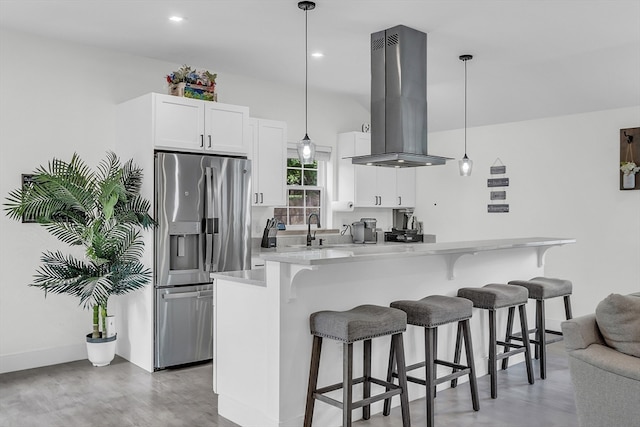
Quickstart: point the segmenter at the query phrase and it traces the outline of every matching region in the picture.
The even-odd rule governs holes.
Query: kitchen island
[[[361,304],[375,304],[385,306],[397,299],[418,299],[435,294],[454,296],[460,287],[479,286],[544,275],[544,257],[549,248],[576,242],[573,238],[524,238],[424,244],[335,245],[322,248],[290,248],[262,254],[266,269],[214,274],[214,390],[218,395],[218,411],[220,415],[244,426],[301,426],[303,421],[312,339],[309,330],[309,314],[321,310],[346,310]],[[342,344],[326,339],[323,346],[318,385],[326,385],[341,381]],[[487,374],[486,318],[476,309],[471,322],[478,376]],[[423,330],[409,326],[405,335],[405,351],[408,365],[423,359],[424,348]],[[372,376],[385,378],[389,346],[389,337],[373,339]],[[324,426],[341,425],[341,410],[318,402],[315,409],[314,424]],[[440,358],[451,358],[455,343],[455,325],[445,325],[440,329],[438,346]],[[409,398],[413,400],[424,396],[423,386],[409,384]],[[361,372],[361,344],[354,347],[354,372]],[[498,327],[503,331],[507,316],[498,314]],[[382,402],[372,405],[372,414],[382,411]],[[361,387],[355,386],[354,397],[361,396]],[[523,358],[512,357],[510,363],[519,363]],[[361,418],[361,411],[354,411],[354,420]],[[533,320],[531,305],[528,316]],[[341,399],[339,390],[334,397]]]

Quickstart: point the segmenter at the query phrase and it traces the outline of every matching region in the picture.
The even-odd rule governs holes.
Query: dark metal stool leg
[[[395,367],[396,358],[395,357],[395,351],[396,353],[395,346],[396,340],[392,337],[391,341],[389,359],[388,365],[387,376],[386,381],[389,383],[393,383],[393,371]],[[383,416],[387,416],[390,414],[391,406],[391,397],[384,400]],[[386,388],[387,393],[389,390],[389,388]]]
[[[308,388],[304,422],[304,427],[311,427],[314,408],[315,400],[313,395],[317,387],[317,383],[319,368],[320,358],[322,343],[322,338],[318,336],[314,336],[313,341]]]
[[[527,319],[526,314],[526,304],[519,305],[519,312],[521,325],[521,329],[523,332],[522,336],[523,340],[523,344],[525,348],[525,358],[528,380],[529,384],[534,384],[534,380],[532,366],[531,354],[529,338],[527,333],[528,329]]]
[[[432,427],[434,424],[434,414],[435,382],[434,376],[435,372],[434,356],[435,348],[434,340],[435,336],[435,328],[425,328],[425,370],[426,392],[426,410],[427,426]]]
[[[397,362],[397,366],[399,385],[402,389],[402,393],[400,394],[402,418],[403,422],[403,427],[410,427],[411,424],[410,419],[407,378],[406,373],[406,364],[404,352],[403,339],[402,334],[401,333],[393,335],[392,339],[395,343],[394,347],[395,349],[395,358]]]
[[[506,333],[505,342],[510,344],[513,328],[513,323],[515,311],[515,307],[509,307],[508,314]],[[503,359],[502,360],[502,364],[501,369],[505,371],[508,367],[508,357]],[[509,351],[509,346],[505,347],[505,351]]]
[[[535,339],[536,343],[534,345],[534,357],[537,361],[540,357],[540,346],[542,334],[541,333],[541,319],[544,319],[544,317],[541,317],[541,305],[543,311],[544,305],[544,300],[536,300],[535,325]]]
[[[363,400],[371,396],[371,380],[370,382],[371,374],[371,340],[369,339],[364,341],[364,345],[363,374],[364,378],[363,387]],[[370,417],[370,405],[364,405],[363,408],[363,419],[368,420]]]
[[[461,327],[464,335],[466,358],[466,365],[470,368],[469,379],[470,388],[473,408],[475,411],[479,411],[479,402],[474,359],[472,342],[470,330],[470,324],[469,319],[459,322],[459,327]]]
[[[462,333],[462,326],[460,322],[458,324],[456,338],[456,344],[454,354],[454,364],[459,364],[460,360],[461,353]],[[451,388],[455,388],[457,385],[457,378],[451,381]],[[453,368],[452,372],[455,373],[459,369]]]
[[[563,299],[564,299],[565,312],[566,320],[568,320],[572,319],[572,312],[571,308],[570,295],[566,295]]]
[[[488,365],[489,370],[491,386],[491,398],[497,398],[497,362],[496,358],[497,352],[496,331],[496,327],[495,310],[488,310],[489,312],[489,367]]]
[[[343,346],[343,417],[343,427],[351,427],[352,415],[352,400],[353,395],[352,390],[353,368],[353,343],[344,343]]]
[[[434,361],[437,360],[438,356],[438,328],[433,328],[433,357]],[[435,381],[437,378],[437,370],[434,365],[433,374],[434,384],[433,389],[433,393],[434,399],[437,395],[437,391],[436,388]]]
[[[537,300],[536,305],[537,339],[538,343],[534,346],[537,354],[539,355],[540,365],[540,375],[541,379],[546,379],[546,333],[545,310],[545,304],[544,300]]]

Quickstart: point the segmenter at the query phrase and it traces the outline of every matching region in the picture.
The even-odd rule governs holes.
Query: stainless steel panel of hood
[[[377,154],[352,157],[352,164],[391,167],[415,167],[439,165],[443,165],[448,160],[452,160],[452,158],[436,156],[425,155],[406,153],[385,153],[381,154]]]
[[[441,165],[452,158],[428,155],[427,150],[426,50],[426,33],[401,25],[387,29],[371,34],[371,155],[352,157],[353,164],[393,167],[411,167]]]

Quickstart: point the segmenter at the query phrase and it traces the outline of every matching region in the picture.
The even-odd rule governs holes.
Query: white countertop
[[[328,245],[324,247],[296,248],[279,248],[273,252],[261,252],[260,257],[267,261],[274,261],[282,263],[304,265],[320,265],[338,263],[366,261],[381,259],[403,258],[409,256],[442,255],[467,254],[485,251],[520,248],[535,247],[542,248],[573,243],[577,241],[572,238],[540,237],[528,237],[524,238],[498,239],[458,242],[430,243],[383,243],[368,245]]]
[[[259,286],[266,286],[265,279],[265,272],[264,268],[258,268],[260,269],[246,270],[227,272],[221,272],[211,273],[211,278],[215,279],[219,279],[236,282],[254,285]]]

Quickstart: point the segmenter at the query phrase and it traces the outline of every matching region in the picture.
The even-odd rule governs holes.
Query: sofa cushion
[[[640,297],[632,295],[611,294],[599,303],[596,309],[596,321],[606,343],[610,347],[615,349],[620,352],[640,358]]]

